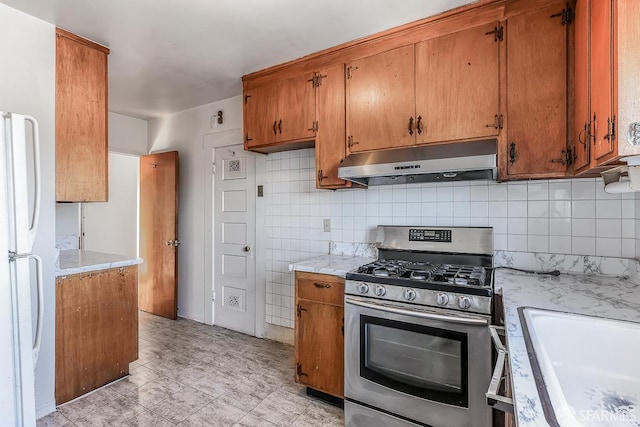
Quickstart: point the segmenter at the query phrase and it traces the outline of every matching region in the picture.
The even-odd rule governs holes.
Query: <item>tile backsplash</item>
[[[491,226],[494,230],[494,250],[503,252],[555,254],[620,258],[634,258],[640,230],[640,220],[636,220],[635,211],[640,212],[640,199],[636,200],[635,194],[606,194],[599,178],[528,181],[501,183],[482,181],[387,186],[329,191],[315,189],[315,158],[312,148],[272,154],[267,157],[265,183],[267,252],[266,256],[267,292],[266,321],[270,323],[287,327],[294,327],[294,297],[293,274],[288,271],[289,263],[329,253],[329,242],[362,243],[375,242],[377,224],[459,226]],[[323,232],[323,219],[330,219],[331,232]]]

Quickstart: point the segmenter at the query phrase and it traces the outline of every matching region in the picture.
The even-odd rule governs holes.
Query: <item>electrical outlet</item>
[[[324,220],[323,218],[323,226],[324,232],[330,232],[331,230],[331,225],[330,220],[329,218],[325,218]]]

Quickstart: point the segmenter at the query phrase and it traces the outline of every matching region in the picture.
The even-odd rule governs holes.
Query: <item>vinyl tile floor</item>
[[[54,426],[139,426],[143,427],[196,426],[270,427],[275,426],[317,427],[344,426],[344,416],[342,410],[306,395],[306,389],[294,383],[294,348],[274,341],[255,338],[215,326],[210,326],[184,319],[174,321],[140,312],[139,320],[139,359],[130,365],[130,376],[62,406],[55,412],[38,420],[37,427]]]

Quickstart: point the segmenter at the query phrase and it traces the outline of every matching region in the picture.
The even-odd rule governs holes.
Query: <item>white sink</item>
[[[548,396],[541,395],[546,417],[552,426],[554,417],[559,426],[640,427],[640,323],[627,322],[525,307],[521,312],[521,317],[524,321],[525,337],[538,387],[543,386]],[[554,413],[548,410],[550,405]]]

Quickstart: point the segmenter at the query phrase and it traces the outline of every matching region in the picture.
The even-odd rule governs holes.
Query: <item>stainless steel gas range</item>
[[[487,405],[485,395],[491,379],[492,344],[488,326],[491,322],[493,286],[493,232],[490,228],[379,226],[377,242],[379,259],[347,274],[345,292],[345,416],[347,427],[394,427],[417,426],[450,427],[489,427],[491,423],[491,408]]]

